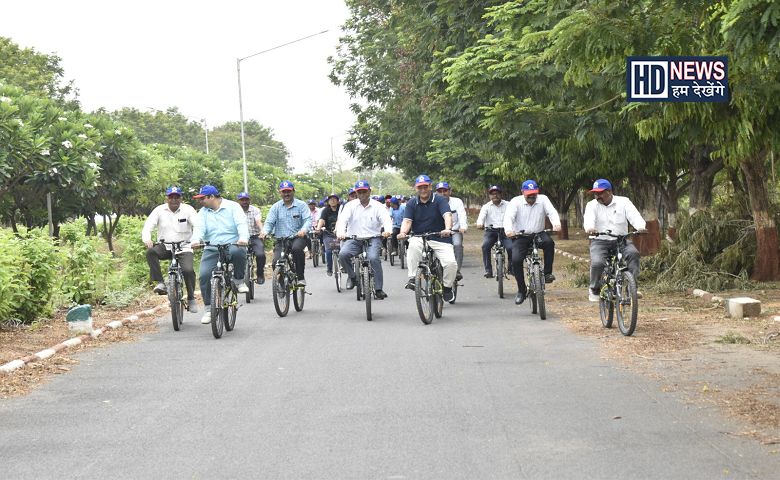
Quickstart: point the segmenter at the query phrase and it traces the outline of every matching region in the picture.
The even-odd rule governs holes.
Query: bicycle
[[[210,307],[211,319],[211,327],[213,336],[218,339],[222,336],[223,330],[232,331],[236,323],[238,304],[238,292],[233,282],[233,264],[229,259],[229,250],[231,246],[246,246],[235,244],[218,244],[212,245],[208,242],[204,242],[204,245],[216,247],[219,254],[217,262],[211,276],[211,303]]]
[[[168,296],[171,312],[173,327],[175,331],[179,331],[183,321],[183,313],[185,309],[189,310],[188,304],[183,294],[183,287],[184,283],[182,270],[178,260],[178,256],[182,251],[182,245],[189,242],[167,242],[163,239],[159,239],[159,244],[171,246],[172,258],[168,270]]]
[[[440,262],[429,244],[428,237],[440,236],[440,232],[429,232],[431,233],[409,235],[412,237],[419,237],[423,240],[422,256],[418,264],[415,276],[415,297],[418,313],[422,322],[427,325],[431,323],[434,317],[441,318],[443,311],[443,269]]]
[[[640,232],[631,232],[626,235],[613,235],[609,229],[607,232],[600,232],[588,238],[593,239],[600,235],[605,235],[617,239],[615,246],[610,248],[601,277],[601,286],[599,296],[599,307],[602,324],[605,328],[612,328],[613,316],[617,316],[619,331],[625,336],[631,336],[634,332],[637,324],[638,310],[637,285],[636,280],[629,270],[623,255],[623,251],[629,238]]]
[[[308,232],[309,239],[311,246],[311,252],[310,252],[313,265],[315,268],[318,266],[321,254],[321,246],[317,232],[313,230]]]
[[[484,228],[487,231],[497,232],[499,235],[491,250],[491,254],[495,268],[495,277],[498,283],[498,294],[499,298],[504,298],[504,291],[503,287],[504,279],[509,279],[509,278],[506,272],[506,252],[502,242],[504,229],[500,228],[495,228],[491,225]]]
[[[246,284],[249,290],[246,294],[246,303],[249,304],[254,298],[254,288],[256,276],[255,277],[254,266],[255,258],[253,253],[253,249],[251,241],[247,246],[246,266],[244,278]]]
[[[328,235],[324,235],[323,237],[325,241],[330,242],[329,244],[331,252],[333,265],[333,274],[336,284],[337,292],[341,292],[344,288],[343,279],[343,271],[338,260],[338,256],[340,252],[340,241],[335,236],[334,232],[328,232]]]
[[[402,270],[406,270],[406,255],[407,241],[404,239],[397,241],[397,246],[399,263]]]
[[[363,237],[351,236],[350,239],[355,240],[361,243],[361,252],[357,255],[352,257],[353,267],[356,277],[356,292],[357,300],[365,302],[367,320],[372,322],[372,301],[376,293],[374,272],[368,257],[368,248],[372,239],[377,237]]]
[[[299,312],[303,309],[306,291],[304,286],[298,286],[298,278],[295,272],[295,265],[293,260],[291,251],[292,247],[292,241],[297,237],[293,236],[289,237],[276,238],[276,242],[282,242],[282,251],[278,260],[275,262],[272,281],[274,306],[278,316],[285,317],[289,311],[290,297],[292,296],[295,310]]]
[[[531,247],[527,253],[525,258],[526,270],[526,283],[528,290],[528,296],[531,302],[532,314],[538,313],[542,321],[546,319],[545,289],[544,264],[539,252],[541,248],[539,236],[540,232],[529,234],[524,234],[524,231],[520,231],[516,236],[532,237],[532,242]],[[542,231],[548,233],[553,230],[547,229]]]

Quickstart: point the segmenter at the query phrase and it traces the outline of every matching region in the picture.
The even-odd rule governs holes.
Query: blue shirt
[[[218,209],[214,210],[206,207],[201,208],[198,214],[200,221],[195,226],[193,231],[192,242],[197,243],[208,241],[212,244],[222,244],[235,243],[240,240],[248,241],[249,235],[246,215],[240,205],[236,202],[223,198]]]
[[[308,233],[311,222],[311,213],[307,204],[298,199],[293,199],[292,203],[288,208],[282,200],[277,201],[271,208],[268,213],[263,230],[265,234],[272,234],[278,238],[295,236],[298,232]]]
[[[439,232],[445,229],[444,214],[451,215],[449,204],[445,196],[435,194],[425,203],[419,201],[419,197],[415,196],[406,203],[406,207],[404,213],[404,219],[412,219],[412,232],[418,234],[434,232]],[[429,238],[429,240],[447,243],[452,243],[451,237],[442,237],[436,236]]]
[[[400,205],[398,209],[390,208],[389,211],[392,218],[393,223],[393,227],[397,228],[401,226],[404,216],[405,209],[405,205]]]

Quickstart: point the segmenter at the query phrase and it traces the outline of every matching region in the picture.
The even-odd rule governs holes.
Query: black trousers
[[[532,238],[525,236],[518,236],[513,240],[512,251],[512,259],[513,271],[515,276],[519,291],[527,292],[524,273],[523,262],[532,245]],[[553,270],[554,254],[554,242],[547,232],[539,232],[540,243],[544,256],[544,274],[551,274]]]
[[[250,243],[252,247],[253,253],[256,259],[256,278],[261,278],[264,274],[264,270],[266,262],[266,255],[264,249],[264,242],[256,235],[252,235],[250,238]]]
[[[491,262],[491,249],[496,242],[500,241],[504,247],[506,249],[509,263],[512,264],[512,240],[506,237],[503,228],[499,230],[495,230],[485,231],[483,237],[482,251],[483,255],[483,263],[486,272],[493,273],[493,266]]]
[[[296,237],[292,243],[292,255],[295,266],[295,269],[298,279],[304,279],[305,255],[304,250],[307,245],[308,237]],[[273,261],[275,265],[281,255],[283,242],[277,241],[274,246],[274,252]]]
[[[150,271],[150,277],[155,282],[163,282],[163,278],[160,265],[160,260],[172,260],[172,253],[160,244],[156,244],[151,248],[147,249],[146,256]],[[181,267],[187,292],[188,299],[194,299],[195,274],[193,266],[193,252],[183,252],[179,254],[179,263]]]

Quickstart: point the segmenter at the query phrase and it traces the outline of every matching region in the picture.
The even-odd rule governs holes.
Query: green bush
[[[29,230],[23,237],[15,239],[17,246],[17,251],[23,264],[22,269],[25,275],[27,288],[25,288],[16,307],[18,317],[27,324],[39,317],[50,315],[52,310],[52,299],[57,281],[57,271],[60,264],[60,256],[51,237],[41,229]]]
[[[83,229],[79,231],[74,228],[67,231],[66,235],[61,235],[63,260],[62,268],[62,292],[68,300],[77,304],[86,303],[96,304],[101,301],[107,289],[108,277],[113,270],[113,262],[110,253],[102,252],[100,248],[105,248],[105,242],[96,237],[85,237]]]
[[[19,319],[17,313],[19,304],[23,301],[26,287],[26,275],[22,274],[24,270],[24,262],[20,254],[17,240],[11,232],[7,230],[0,230],[0,321],[6,322],[13,319]]]

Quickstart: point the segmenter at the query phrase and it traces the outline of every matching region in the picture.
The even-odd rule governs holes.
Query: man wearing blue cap
[[[444,196],[448,201],[452,215],[452,231],[453,247],[458,267],[456,278],[456,282],[462,279],[461,269],[463,261],[463,254],[464,250],[463,243],[463,236],[468,227],[466,210],[461,199],[451,196],[451,189],[448,182],[439,182],[436,186],[436,192]]]
[[[481,207],[476,224],[478,229],[490,228],[490,230],[486,230],[483,236],[483,242],[482,246],[484,273],[485,278],[493,278],[493,272],[491,260],[491,248],[499,240],[507,251],[508,258],[510,266],[512,263],[512,242],[506,236],[503,228],[505,215],[508,202],[502,199],[502,188],[496,185],[492,185],[488,189],[490,201]]]
[[[336,224],[338,238],[344,241],[348,237],[355,236],[359,238],[371,238],[367,254],[374,274],[375,284],[375,298],[381,300],[388,296],[383,290],[383,273],[380,256],[381,244],[380,236],[385,238],[391,235],[392,229],[392,221],[384,205],[378,201],[370,198],[371,187],[368,181],[360,180],[354,185],[359,199],[347,203]],[[356,240],[349,239],[343,243],[339,254],[339,263],[347,274],[348,278],[346,288],[351,289],[355,287],[356,277],[352,264],[352,259],[362,251],[362,244]]]
[[[397,237],[403,221],[405,206],[400,205],[400,198],[394,197],[390,199],[391,208],[388,211],[392,219],[393,229],[391,240],[391,255],[397,255],[398,251],[398,242]]]
[[[163,280],[160,264],[161,259],[172,259],[171,247],[161,244],[155,245],[152,241],[152,231],[157,230],[157,239],[169,242],[185,242],[190,241],[197,218],[197,214],[193,207],[181,202],[182,192],[179,187],[173,186],[166,189],[166,203],[157,206],[151,213],[145,222],[141,234],[142,240],[147,248],[146,256],[151,278],[156,284],[153,292],[163,295],[167,294],[167,288]],[[187,292],[188,310],[193,313],[197,312],[197,303],[194,298],[195,274],[193,264],[193,254],[190,246],[185,246],[179,256],[179,262],[181,266]]]
[[[256,257],[256,283],[260,285],[264,284],[265,280],[264,275],[264,270],[266,262],[266,258],[263,241],[258,237],[263,228],[262,215],[261,211],[255,206],[250,204],[251,199],[248,192],[240,192],[237,197],[237,201],[242,208],[247,218],[247,224],[249,232],[253,255]]]
[[[199,210],[199,218],[193,232],[192,243],[193,247],[200,247],[202,242],[207,241],[214,245],[223,244],[232,244],[229,251],[230,260],[234,266],[233,279],[234,284],[240,293],[245,293],[249,291],[244,281],[246,254],[245,250],[239,246],[248,244],[249,234],[245,213],[239,204],[231,200],[223,198],[217,188],[211,185],[204,185],[194,198],[198,199],[204,207]],[[219,253],[215,246],[206,246],[201,259],[199,278],[201,292],[205,306],[210,306],[211,300],[211,275],[218,261]],[[201,321],[202,325],[210,323],[210,309],[206,307],[206,312]]]
[[[586,204],[583,222],[586,233],[591,234],[608,231],[615,235],[627,235],[629,222],[637,231],[644,232],[646,228],[646,223],[637,209],[627,197],[613,195],[611,183],[605,179],[598,179],[594,183],[590,192],[594,194],[594,199]],[[601,285],[599,285],[600,277],[604,267],[608,251],[616,245],[616,238],[601,235],[591,241],[590,248],[591,266],[590,271],[589,298],[590,302],[598,302]],[[624,250],[623,255],[627,262],[628,269],[637,281],[640,270],[640,254],[629,240]]]
[[[284,180],[278,185],[281,199],[274,204],[269,211],[261,236],[263,238],[270,234],[274,235],[277,239],[296,236],[292,243],[292,255],[298,280],[298,286],[302,287],[306,285],[304,277],[305,273],[305,255],[304,250],[307,244],[306,237],[311,224],[311,214],[307,204],[300,200],[295,198],[294,184],[288,180]],[[274,256],[273,260],[274,266],[281,256],[283,244],[280,240],[274,244]]]
[[[538,183],[533,180],[525,180],[521,188],[522,195],[514,197],[508,204],[504,221],[505,232],[508,237],[514,238],[512,252],[513,271],[517,282],[518,290],[515,300],[515,304],[522,304],[526,298],[527,292],[523,267],[523,262],[532,243],[532,238],[527,236],[514,236],[518,234],[538,234],[544,255],[544,273],[545,283],[552,283],[555,279],[553,274],[554,250],[554,242],[545,231],[545,219],[548,217],[554,231],[559,231],[561,227],[559,215],[547,196],[539,193]]]
[[[429,237],[429,245],[440,262],[443,269],[443,297],[445,301],[450,302],[455,298],[452,289],[457,273],[457,265],[451,240],[452,218],[449,205],[445,197],[433,193],[431,189],[431,179],[426,175],[419,175],[414,182],[418,195],[408,201],[405,208],[404,219],[398,239],[405,239],[410,230],[418,234],[439,232],[438,236]],[[416,268],[422,256],[422,239],[418,237],[413,237],[409,240],[408,255],[408,281],[405,288],[414,290]]]

